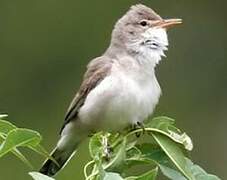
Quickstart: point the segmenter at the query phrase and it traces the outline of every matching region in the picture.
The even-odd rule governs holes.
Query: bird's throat
[[[136,55],[135,54],[135,59],[144,69],[145,70],[154,69],[157,64],[161,61],[163,55],[164,56],[165,56],[163,51],[161,50],[155,50],[147,48],[143,48],[141,52]]]

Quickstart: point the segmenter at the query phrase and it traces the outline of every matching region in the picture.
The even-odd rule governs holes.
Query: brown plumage
[[[64,123],[61,129],[60,133],[61,133],[67,123],[68,123],[72,120],[75,120],[77,115],[78,111],[85,101],[87,96],[91,90],[97,86],[108,74],[110,71],[112,63],[111,64],[111,59],[108,59],[110,58],[103,56],[105,57],[100,57],[93,60],[89,63],[87,67],[87,71],[84,76],[82,85],[81,86],[78,92],[73,100],[70,105],[66,114]]]

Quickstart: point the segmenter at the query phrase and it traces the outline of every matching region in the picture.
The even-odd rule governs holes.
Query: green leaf
[[[166,164],[168,163],[169,165],[169,159],[167,155],[165,153],[158,145],[148,143],[144,143],[136,146],[139,150],[141,153],[142,154],[140,158],[152,161],[155,161],[157,165],[160,164]]]
[[[13,154],[17,157],[28,166],[31,168],[33,168],[32,164],[28,161],[26,157],[16,148],[15,147],[12,151]]]
[[[197,165],[193,164],[193,163],[190,159],[186,158],[185,157],[186,161],[186,167],[189,170],[193,177],[192,179],[197,180],[221,180],[217,176],[209,174],[206,173],[202,168]],[[176,170],[163,165],[160,165],[160,168],[164,175],[173,180],[188,180],[184,177],[178,172]]]
[[[4,142],[1,144],[0,149],[0,157],[20,146],[28,146],[26,147],[32,146],[36,146],[40,143],[41,139],[41,138],[40,134],[35,131],[32,131],[32,130],[17,128],[19,129],[14,129],[9,132]]]
[[[29,175],[35,180],[55,180],[52,178],[37,172],[30,172]]]
[[[102,145],[102,133],[100,133],[102,132],[98,133],[92,136],[92,137],[89,142],[89,148],[90,154],[93,159],[96,159],[100,157],[102,153],[103,148]]]
[[[171,160],[181,173],[185,175],[184,176],[191,180],[192,180],[196,179],[194,177],[187,167],[187,163],[184,155],[180,147],[173,141],[167,137],[158,133],[152,133],[152,134],[154,138],[166,154]]]
[[[164,164],[167,162],[169,162],[169,159],[161,148],[156,144],[147,143],[143,143],[143,144],[136,145],[134,148],[127,152],[127,160],[126,158],[127,167],[129,168],[135,165],[139,165],[148,164],[152,165],[155,167],[160,164]]]
[[[178,180],[186,180],[186,179],[181,173],[176,170],[176,168],[164,151],[158,146],[153,144],[147,143],[143,143],[145,144],[137,145],[137,147],[141,152],[142,154],[141,158],[148,160],[153,161],[159,166],[161,170],[164,175],[171,179]]]
[[[220,178],[214,175],[209,174],[199,166],[193,163],[190,159],[186,158],[187,167],[191,172],[192,173],[196,180],[221,180]]]
[[[132,148],[126,152],[126,158],[125,162],[126,160],[125,164],[127,168],[129,168],[136,165],[150,164],[151,162],[152,161],[145,159],[147,158],[143,158],[142,154],[140,150],[140,149],[135,146],[135,147]]]
[[[160,168],[163,174],[167,177],[173,180],[187,180],[182,174],[174,169],[171,168],[163,165],[159,165]]]
[[[155,180],[157,176],[158,170],[158,168],[156,168],[152,170],[147,172],[142,175],[136,177],[136,176],[126,178],[125,180]]]
[[[38,145],[33,146],[35,145],[30,145],[27,147],[34,151],[43,156],[46,158],[50,159],[51,160],[57,164],[58,165],[59,165],[57,161],[51,156],[50,155],[45,149],[46,148],[42,147],[39,143]]]
[[[7,135],[11,130],[18,128],[16,126],[9,122],[4,120],[0,120],[0,133],[5,134],[3,135]]]
[[[126,138],[124,138],[122,143],[118,146],[120,147],[117,152],[115,156],[105,167],[107,167],[108,171],[114,171],[121,172],[123,170],[122,167],[124,164],[126,156]]]
[[[151,128],[153,128],[153,131],[158,132],[167,136],[176,142],[182,144],[185,148],[186,149],[190,151],[193,149],[193,145],[192,141],[189,136],[185,133],[183,133],[177,128],[174,125],[175,120],[168,117],[162,116],[161,117],[157,117],[151,120],[146,126],[146,127]]]
[[[193,148],[193,144],[191,138],[185,133],[179,134],[181,133],[176,133],[173,131],[169,130],[170,135],[175,141],[176,142],[180,143],[181,144],[186,148],[184,149],[191,151]]]
[[[4,120],[0,120],[0,137],[4,140],[1,141],[1,143],[5,141],[2,141],[5,140],[7,136],[8,133],[12,130],[17,128],[16,126],[9,122]],[[26,158],[17,148],[14,148],[11,150],[14,155],[16,156],[27,165],[31,168],[32,168],[32,165],[31,164]]]
[[[126,144],[126,150],[129,150],[135,147],[137,143],[138,140],[137,139],[133,141],[130,141],[130,142]]]
[[[179,131],[174,125],[175,121],[174,119],[164,116],[159,116],[161,117],[156,117],[151,120],[147,125],[146,123],[146,127],[151,127],[156,128],[161,130],[166,131],[171,128],[171,129],[177,131],[175,132]]]
[[[106,175],[106,173],[103,168],[101,161],[99,165],[98,164],[99,177],[100,179],[104,179]]]
[[[106,172],[103,180],[124,180],[118,173]]]

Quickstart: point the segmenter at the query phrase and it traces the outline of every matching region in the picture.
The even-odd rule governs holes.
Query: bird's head
[[[161,53],[159,54],[164,56],[163,51],[167,50],[168,40],[166,30],[173,26],[182,23],[181,19],[163,19],[155,12],[150,8],[142,4],[138,4],[131,7],[129,11],[121,18],[119,20],[116,24],[112,34],[112,44],[124,46],[128,52],[137,54],[146,52],[153,53],[151,51]]]

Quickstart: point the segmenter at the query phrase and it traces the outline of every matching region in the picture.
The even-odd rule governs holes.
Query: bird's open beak
[[[168,29],[176,25],[181,24],[182,24],[182,19],[163,19],[165,20],[160,20],[153,23],[152,22],[153,27],[162,28]]]

